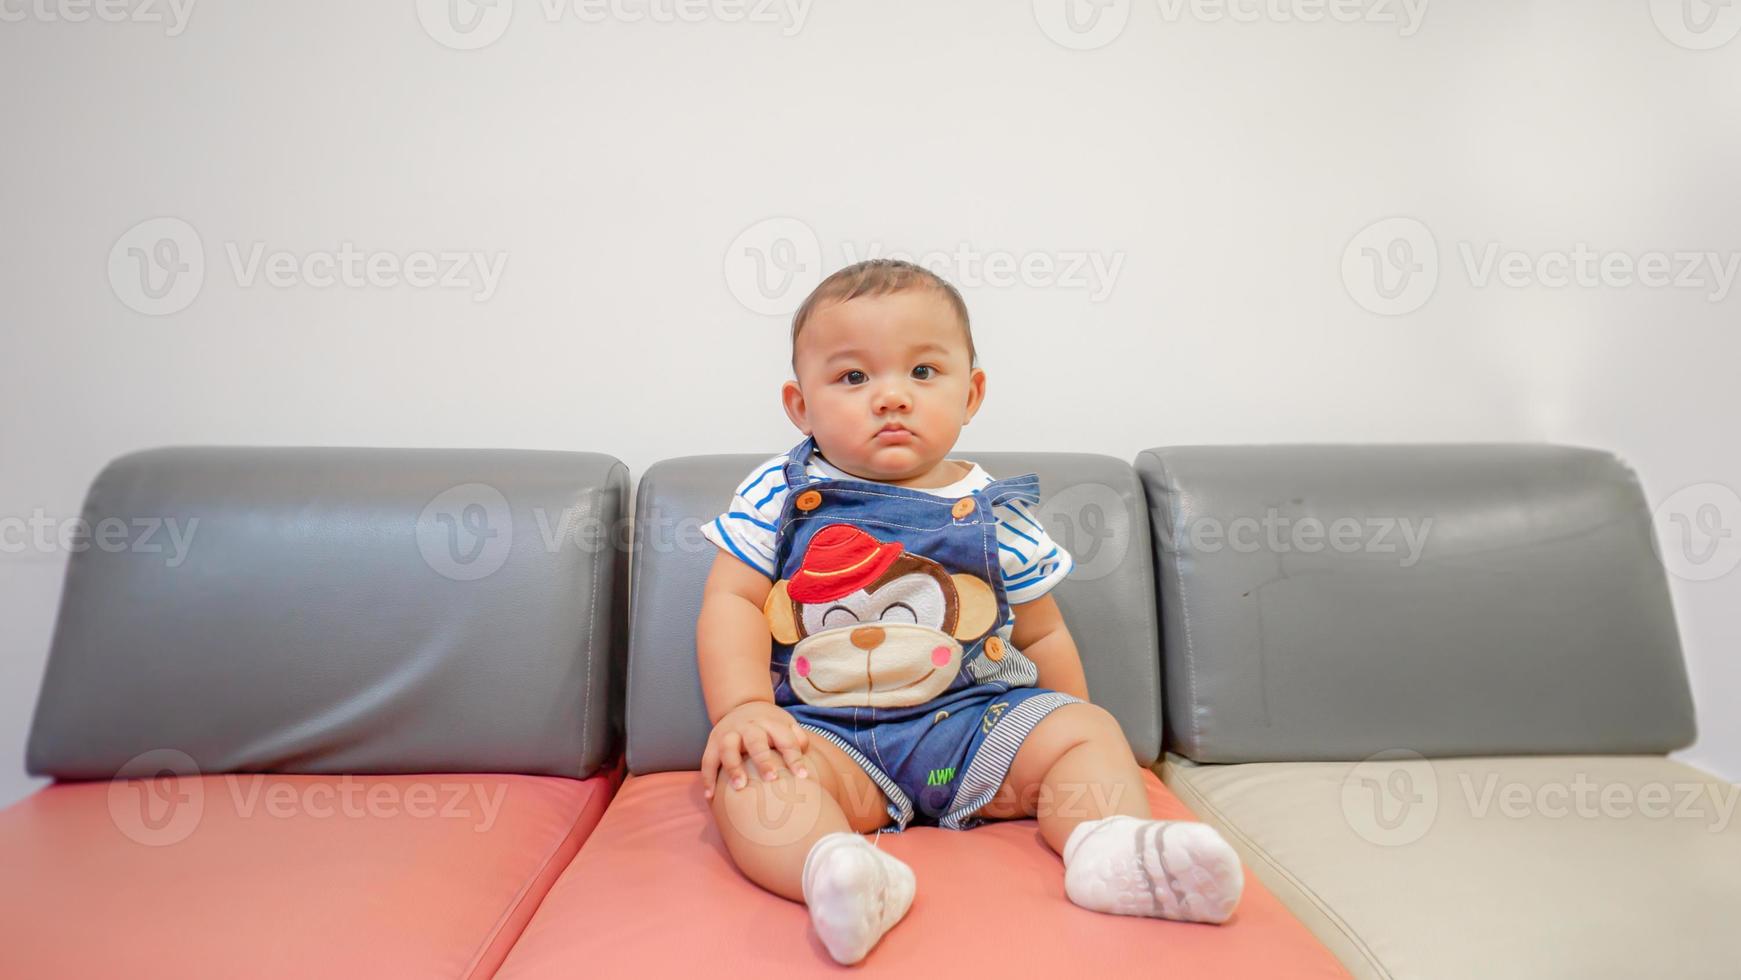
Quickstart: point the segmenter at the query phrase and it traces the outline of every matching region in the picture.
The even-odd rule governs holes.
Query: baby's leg
[[[810,747],[802,756],[808,775],[801,780],[783,767],[774,781],[763,780],[760,767],[752,760],[745,760],[746,785],[741,789],[733,788],[722,766],[710,804],[716,823],[736,866],[750,879],[767,890],[794,901],[803,901],[801,874],[806,857],[815,841],[826,834],[838,832],[867,833],[888,823],[883,794],[870,777],[835,746],[811,732]]]
[[[761,887],[789,899],[806,903],[819,938],[835,960],[844,964],[857,963],[905,914],[914,898],[915,882],[910,868],[858,836],[884,826],[889,819],[884,795],[868,775],[837,747],[814,735],[802,759],[809,775],[801,780],[783,768],[772,782],[762,779],[755,764],[746,765],[747,784],[734,790],[722,769],[711,803],[715,819],[736,867]]]
[[[1044,717],[1022,744],[994,803],[1038,816],[1044,840],[1065,859],[1067,896],[1077,905],[1103,912],[1218,923],[1230,917],[1243,891],[1243,870],[1236,854],[1214,829],[1197,821],[1152,820],[1139,768],[1115,718],[1100,707],[1085,703],[1064,705]]]

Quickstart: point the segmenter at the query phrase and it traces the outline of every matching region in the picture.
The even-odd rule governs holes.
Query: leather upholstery
[[[1741,825],[1740,788],[1685,765],[1656,756],[1409,759],[1375,763],[1265,763],[1200,766],[1171,755],[1163,768],[1167,782],[1201,818],[1219,827],[1254,872],[1360,977],[1411,980],[1442,978],[1734,977],[1741,958]]]
[[[347,776],[252,774],[54,784],[0,812],[0,976],[212,980],[332,977],[483,980],[492,976],[540,900],[600,818],[620,776],[620,769],[588,779],[486,774]]]
[[[158,550],[90,547],[72,556],[28,751],[30,772],[63,778],[113,778],[142,753],[180,752],[178,771],[321,773],[488,772],[589,776],[618,753],[621,608],[626,568],[618,537],[628,484],[626,468],[612,457],[589,453],[396,449],[176,448],[135,453],[112,462],[94,481],[83,512],[89,524],[175,521],[188,538],[177,562],[157,533]]]
[[[1608,453],[1546,445],[1396,445],[1392,446],[1243,446],[1152,449],[1136,461],[1149,497],[1159,570],[1170,748],[1196,761],[1357,760],[1385,750],[1407,750],[1427,756],[1558,753],[1660,753],[1687,745],[1694,737],[1692,702],[1663,568],[1653,549],[1650,514],[1633,473]],[[1419,548],[1409,551],[1406,528],[1418,531]]]
[[[1064,896],[1062,862],[1043,842],[1034,819],[991,822],[966,832],[925,827],[869,838],[914,868],[918,891],[907,915],[852,972],[867,977],[915,977],[953,968],[997,977],[1163,976],[1273,979],[1347,976],[1327,950],[1250,874],[1239,909],[1226,925],[1211,926],[1102,914],[1077,907]],[[838,970],[815,935],[805,907],[765,892],[734,869],[693,771],[629,776],[591,838],[553,888],[498,974],[504,980],[578,977],[814,976]],[[1195,819],[1151,772],[1144,774],[1151,807],[1159,817]]]

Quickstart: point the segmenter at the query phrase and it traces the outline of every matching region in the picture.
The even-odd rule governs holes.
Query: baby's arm
[[[809,740],[787,712],[775,704],[770,668],[772,639],[762,606],[773,584],[762,572],[721,551],[717,555],[706,584],[696,634],[698,665],[707,711],[713,727],[702,759],[701,776],[705,796],[712,797],[716,775],[722,770],[735,786],[745,786],[744,762],[753,760],[766,780],[772,780],[783,767],[803,778],[807,773],[801,759]]]
[[[1029,602],[1013,607],[1014,625],[1011,635],[1011,644],[1039,668],[1038,686],[1073,695],[1085,701],[1090,700],[1085,674],[1077,649],[1054,599],[1048,594]]]

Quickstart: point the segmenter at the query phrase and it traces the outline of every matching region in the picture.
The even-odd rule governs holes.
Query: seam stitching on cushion
[[[1387,978],[1394,977],[1360,935],[1315,892],[1276,858],[1269,850],[1258,843],[1196,787],[1183,772],[1182,767],[1174,766],[1181,771],[1179,782],[1195,800],[1195,805],[1216,816],[1222,828],[1247,844],[1249,848],[1261,857],[1265,863],[1290,883],[1351,941],[1374,969]]]
[[[476,971],[482,958],[502,933],[507,922],[518,908],[524,903],[527,893],[562,850],[564,845],[579,831],[582,820],[592,799],[590,795],[579,806],[568,829],[527,877],[499,915],[493,926],[486,935],[460,976],[466,980],[485,980]],[[541,895],[537,905],[533,906],[526,920],[528,925],[544,899]]]
[[[643,593],[642,579],[645,569],[645,562],[640,556],[640,528],[637,514],[631,514],[629,539],[630,583],[628,600],[629,606],[629,628],[626,642],[631,651],[636,645],[635,640],[640,631],[635,628],[640,603],[639,598]],[[630,734],[633,730],[630,721],[634,703],[635,680],[638,672],[635,668],[640,659],[628,655],[624,696],[624,723],[623,727],[625,767],[631,741]],[[647,496],[649,473],[643,475],[636,493],[636,510]]]
[[[1185,663],[1189,704],[1187,723],[1190,727],[1193,749],[1200,754],[1204,753],[1198,708],[1197,684],[1195,670],[1195,653],[1190,616],[1178,548],[1176,540],[1172,556],[1176,585],[1180,598],[1180,610],[1183,630],[1185,635]],[[1169,498],[1177,496],[1169,486],[1172,481],[1165,462],[1159,455],[1144,451],[1146,455],[1153,455],[1160,471],[1163,494]],[[1168,535],[1173,536],[1173,523],[1169,512]],[[1164,586],[1164,581],[1156,584]]]

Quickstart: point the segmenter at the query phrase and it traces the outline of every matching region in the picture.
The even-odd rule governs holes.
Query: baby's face
[[[935,474],[983,398],[984,371],[971,368],[963,327],[949,302],[936,290],[917,288],[826,305],[812,314],[798,338],[795,384],[788,382],[784,394],[788,414],[800,429],[814,436],[819,450],[830,463],[856,476],[884,482],[942,485],[960,474]]]

